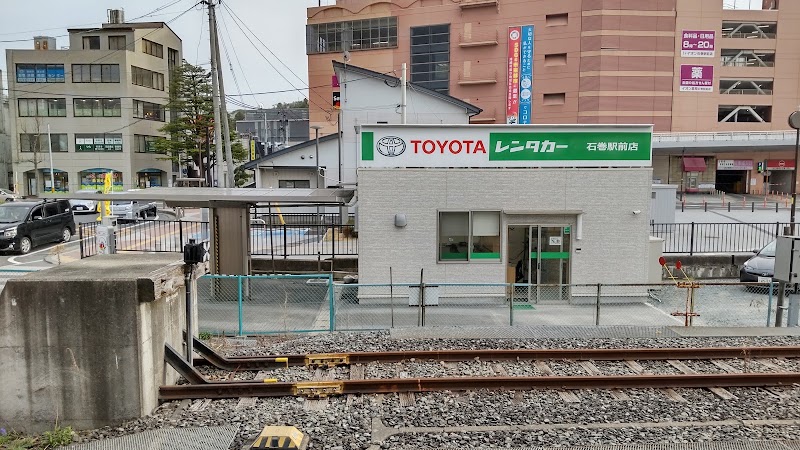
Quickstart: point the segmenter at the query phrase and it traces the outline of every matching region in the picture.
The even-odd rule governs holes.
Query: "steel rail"
[[[290,366],[329,366],[372,363],[390,363],[406,361],[412,359],[423,361],[431,360],[447,362],[455,362],[479,359],[490,361],[515,360],[664,360],[670,359],[685,360],[712,359],[767,358],[800,358],[800,346],[748,347],[672,348],[596,349],[501,349],[467,350],[403,351],[340,353],[310,354],[293,354],[257,357],[238,356],[234,357],[224,357],[215,352],[199,339],[195,339],[195,350],[204,357],[193,360],[196,365],[211,365],[224,370],[254,370]]]
[[[410,392],[459,391],[484,389],[497,390],[597,389],[745,387],[785,386],[800,383],[800,373],[752,373],[637,375],[584,376],[501,377],[468,377],[347,380],[329,382],[267,383],[259,381],[243,382],[212,382],[201,384],[162,386],[159,391],[160,401],[206,398],[265,397],[279,397],[300,395],[311,398],[315,398],[346,394],[369,394]]]

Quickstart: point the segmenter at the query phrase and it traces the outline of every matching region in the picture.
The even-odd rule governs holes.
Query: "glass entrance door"
[[[570,258],[570,227],[564,226],[530,226],[529,231],[530,253],[530,275],[529,284],[564,285],[569,284],[570,272],[569,262]]]

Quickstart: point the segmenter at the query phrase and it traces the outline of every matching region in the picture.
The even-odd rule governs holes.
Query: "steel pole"
[[[798,162],[800,162],[800,128],[796,128],[795,158],[795,166],[792,175],[792,188],[791,193],[792,199],[790,211],[790,231],[791,235],[795,235],[795,223],[796,203],[797,191],[796,186],[797,182]],[[797,116],[796,120],[800,122],[800,112],[794,112],[791,116]]]
[[[218,72],[218,63],[215,50],[216,36],[216,31],[214,15],[214,9],[215,5],[213,0],[207,0],[209,19],[210,48],[211,62],[212,96],[214,115],[215,162],[214,169],[214,187],[223,187],[225,184],[222,174],[223,146],[221,127],[220,101],[217,72]]]
[[[52,142],[49,122],[47,126],[48,138],[48,149],[50,166],[51,188],[51,193],[55,193],[54,172],[52,152]]]

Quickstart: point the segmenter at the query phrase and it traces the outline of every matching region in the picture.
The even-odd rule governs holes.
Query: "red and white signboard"
[[[794,160],[787,159],[785,160],[781,159],[781,160],[774,159],[776,160],[767,160],[767,168],[770,170],[792,170],[795,168],[795,164]]]
[[[506,114],[507,124],[519,124],[519,81],[520,59],[521,31],[521,27],[517,27],[508,28],[508,57],[507,62],[508,66],[507,75],[507,112]]]

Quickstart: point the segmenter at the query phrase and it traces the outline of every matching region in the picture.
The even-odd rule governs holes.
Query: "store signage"
[[[683,92],[713,92],[714,66],[710,65],[696,65],[682,64],[680,71],[680,86],[679,90]]]
[[[717,170],[753,170],[753,160],[717,160]]]
[[[774,159],[776,160],[767,160],[767,168],[770,170],[791,170],[795,168],[795,164],[794,160],[780,160]]]
[[[341,107],[341,96],[339,91],[334,91],[332,94],[332,104],[334,108],[334,109],[339,110]]]
[[[681,57],[715,57],[715,30],[683,30],[681,42]]]
[[[360,167],[608,167],[649,167],[651,163],[652,126],[647,125],[611,126],[452,126],[432,126],[418,125],[402,126],[380,125],[363,125],[360,134]]]
[[[508,33],[507,64],[507,101],[506,124],[530,124],[532,113],[533,71],[534,25],[510,27]]]

